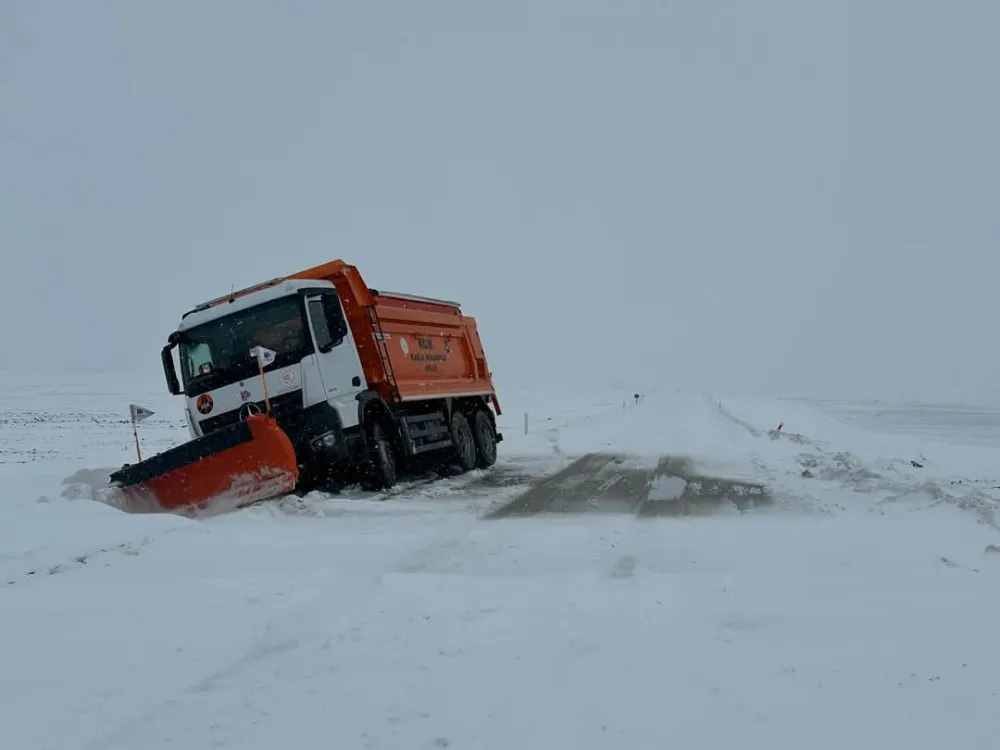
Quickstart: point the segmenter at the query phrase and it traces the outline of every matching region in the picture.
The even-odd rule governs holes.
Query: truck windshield
[[[298,362],[311,350],[311,340],[304,322],[299,296],[289,296],[231,314],[184,331],[179,346],[181,370],[187,396],[193,396],[258,374],[257,366],[250,353],[252,348],[259,345],[275,351],[277,355],[271,370]]]

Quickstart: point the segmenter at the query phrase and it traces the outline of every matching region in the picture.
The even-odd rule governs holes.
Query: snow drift
[[[747,401],[660,391],[635,400],[623,392],[519,404],[508,396],[502,461],[491,471],[432,481],[416,478],[387,493],[311,494],[208,519],[127,515],[92,499],[96,478],[75,472],[127,461],[130,435],[112,416],[126,397],[93,398],[84,419],[39,403],[4,404],[8,426],[27,408],[42,416],[29,430],[2,426],[4,498],[0,505],[1,661],[8,677],[0,694],[0,722],[12,748],[298,747],[659,748],[671,743],[702,747],[742,745],[796,748],[989,746],[1000,725],[992,708],[1000,683],[996,633],[1000,535],[995,525],[1000,449],[983,444],[956,446],[954,424],[947,440],[922,437],[859,431],[840,416],[798,403]],[[575,485],[613,486],[643,476],[643,491],[662,502],[677,501],[685,488],[656,469],[666,463],[766,490],[774,503],[683,517],[648,517],[634,510],[490,517],[589,456],[611,457]],[[147,427],[143,440],[165,446],[185,435],[168,421]]]

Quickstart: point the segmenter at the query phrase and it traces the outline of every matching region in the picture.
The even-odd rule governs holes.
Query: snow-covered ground
[[[183,748],[666,748],[886,748],[993,747],[1000,727],[1000,597],[1000,533],[994,513],[1000,502],[1000,413],[953,406],[754,401],[660,389],[633,403],[630,394],[503,389],[501,461],[493,470],[435,482],[410,480],[385,496],[359,492],[291,498],[208,519],[126,515],[92,499],[106,471],[134,458],[126,406],[132,400],[157,411],[140,432],[147,455],[186,439],[179,406],[157,383],[104,385],[94,378],[56,383],[7,377],[0,393],[0,746],[28,750]],[[676,501],[686,480],[671,478],[677,492],[662,492],[664,457],[685,461],[698,474],[765,486],[770,501],[744,510],[717,502],[708,514],[644,516],[613,493],[637,492],[664,506]],[[530,488],[570,498],[560,512],[489,517]]]

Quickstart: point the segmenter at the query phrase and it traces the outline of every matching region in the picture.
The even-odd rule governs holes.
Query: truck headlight
[[[314,450],[319,450],[333,448],[337,442],[336,432],[330,431],[312,440],[310,444]]]

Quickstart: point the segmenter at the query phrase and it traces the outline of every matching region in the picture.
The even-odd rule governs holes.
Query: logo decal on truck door
[[[408,341],[404,338],[400,338],[400,345],[404,355],[409,355],[409,348]]]
[[[212,397],[207,393],[199,396],[196,403],[196,407],[201,414],[207,415],[212,411],[214,404]]]
[[[298,387],[299,381],[298,371],[295,369],[289,369],[281,372],[280,377],[281,384],[284,389],[292,389]]]

